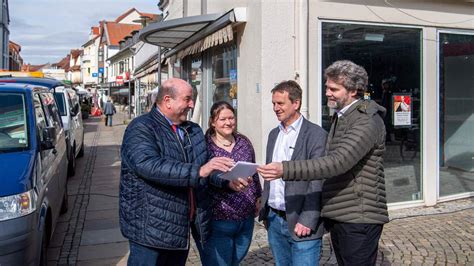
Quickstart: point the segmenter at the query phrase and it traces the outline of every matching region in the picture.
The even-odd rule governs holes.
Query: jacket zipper
[[[185,163],[188,163],[188,158],[185,151],[180,139],[180,137],[178,132],[176,129],[176,132],[174,132],[175,137],[179,144],[183,153],[184,159],[185,159]],[[190,245],[190,229],[191,231],[190,219],[188,219],[188,229],[187,244],[186,249],[189,249]]]

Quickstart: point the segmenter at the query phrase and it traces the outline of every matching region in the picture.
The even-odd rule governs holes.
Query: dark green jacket
[[[383,224],[389,222],[386,201],[383,161],[383,156],[385,149],[385,128],[383,120],[386,110],[374,102],[361,99],[350,107],[347,111],[332,124],[326,146],[326,156],[311,160],[299,161],[289,161],[283,162],[283,180],[288,181],[304,181],[316,179],[325,179],[322,197],[322,217],[332,219],[340,222],[353,223]]]

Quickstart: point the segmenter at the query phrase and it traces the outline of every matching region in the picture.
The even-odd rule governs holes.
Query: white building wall
[[[83,78],[84,85],[85,84],[97,84],[97,77],[92,77],[92,73],[98,73],[97,63],[98,63],[97,53],[99,38],[97,38],[95,42],[92,44],[88,46],[84,47],[83,62],[82,66],[81,67]],[[90,74],[88,70],[89,70],[90,68]]]
[[[113,82],[116,80],[110,78],[112,75],[112,70],[110,65],[107,59],[118,53],[119,49],[117,46],[117,48],[108,46],[106,46],[104,50],[104,66],[105,82]]]
[[[133,11],[124,18],[117,23],[132,24],[141,24],[133,21],[136,20],[140,18],[140,14],[136,11]]]

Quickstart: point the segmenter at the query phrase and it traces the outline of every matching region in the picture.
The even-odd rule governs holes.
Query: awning
[[[117,95],[128,96],[129,94],[129,89],[127,88],[124,88],[120,89],[118,91],[112,92],[112,95]]]
[[[246,21],[246,8],[235,8],[224,14],[212,14],[197,16],[186,17],[177,19],[167,20],[151,24],[139,31],[139,39],[146,43],[152,44],[170,49],[169,51],[165,52],[164,57],[169,57],[174,55],[180,51],[193,45],[197,42],[204,39],[217,32],[221,32],[217,36],[215,42],[203,42],[199,49],[188,49],[196,52],[201,51],[220,43],[224,41],[228,41],[233,39],[232,34],[228,35],[228,30],[218,31],[233,23]],[[202,46],[205,43],[206,47]]]

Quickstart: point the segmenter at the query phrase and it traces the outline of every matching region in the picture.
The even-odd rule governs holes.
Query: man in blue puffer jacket
[[[125,132],[121,149],[122,161],[120,187],[120,202],[119,211],[121,232],[130,241],[129,265],[185,265],[189,249],[190,230],[199,248],[206,239],[208,234],[209,213],[208,208],[209,202],[207,189],[210,181],[209,175],[215,170],[224,172],[229,170],[233,163],[231,159],[219,157],[209,160],[206,144],[202,130],[198,125],[187,120],[187,114],[194,106],[192,95],[192,87],[182,79],[171,79],[164,82],[157,95],[156,106],[148,113],[132,120]],[[223,187],[226,182],[214,177],[212,185]]]

